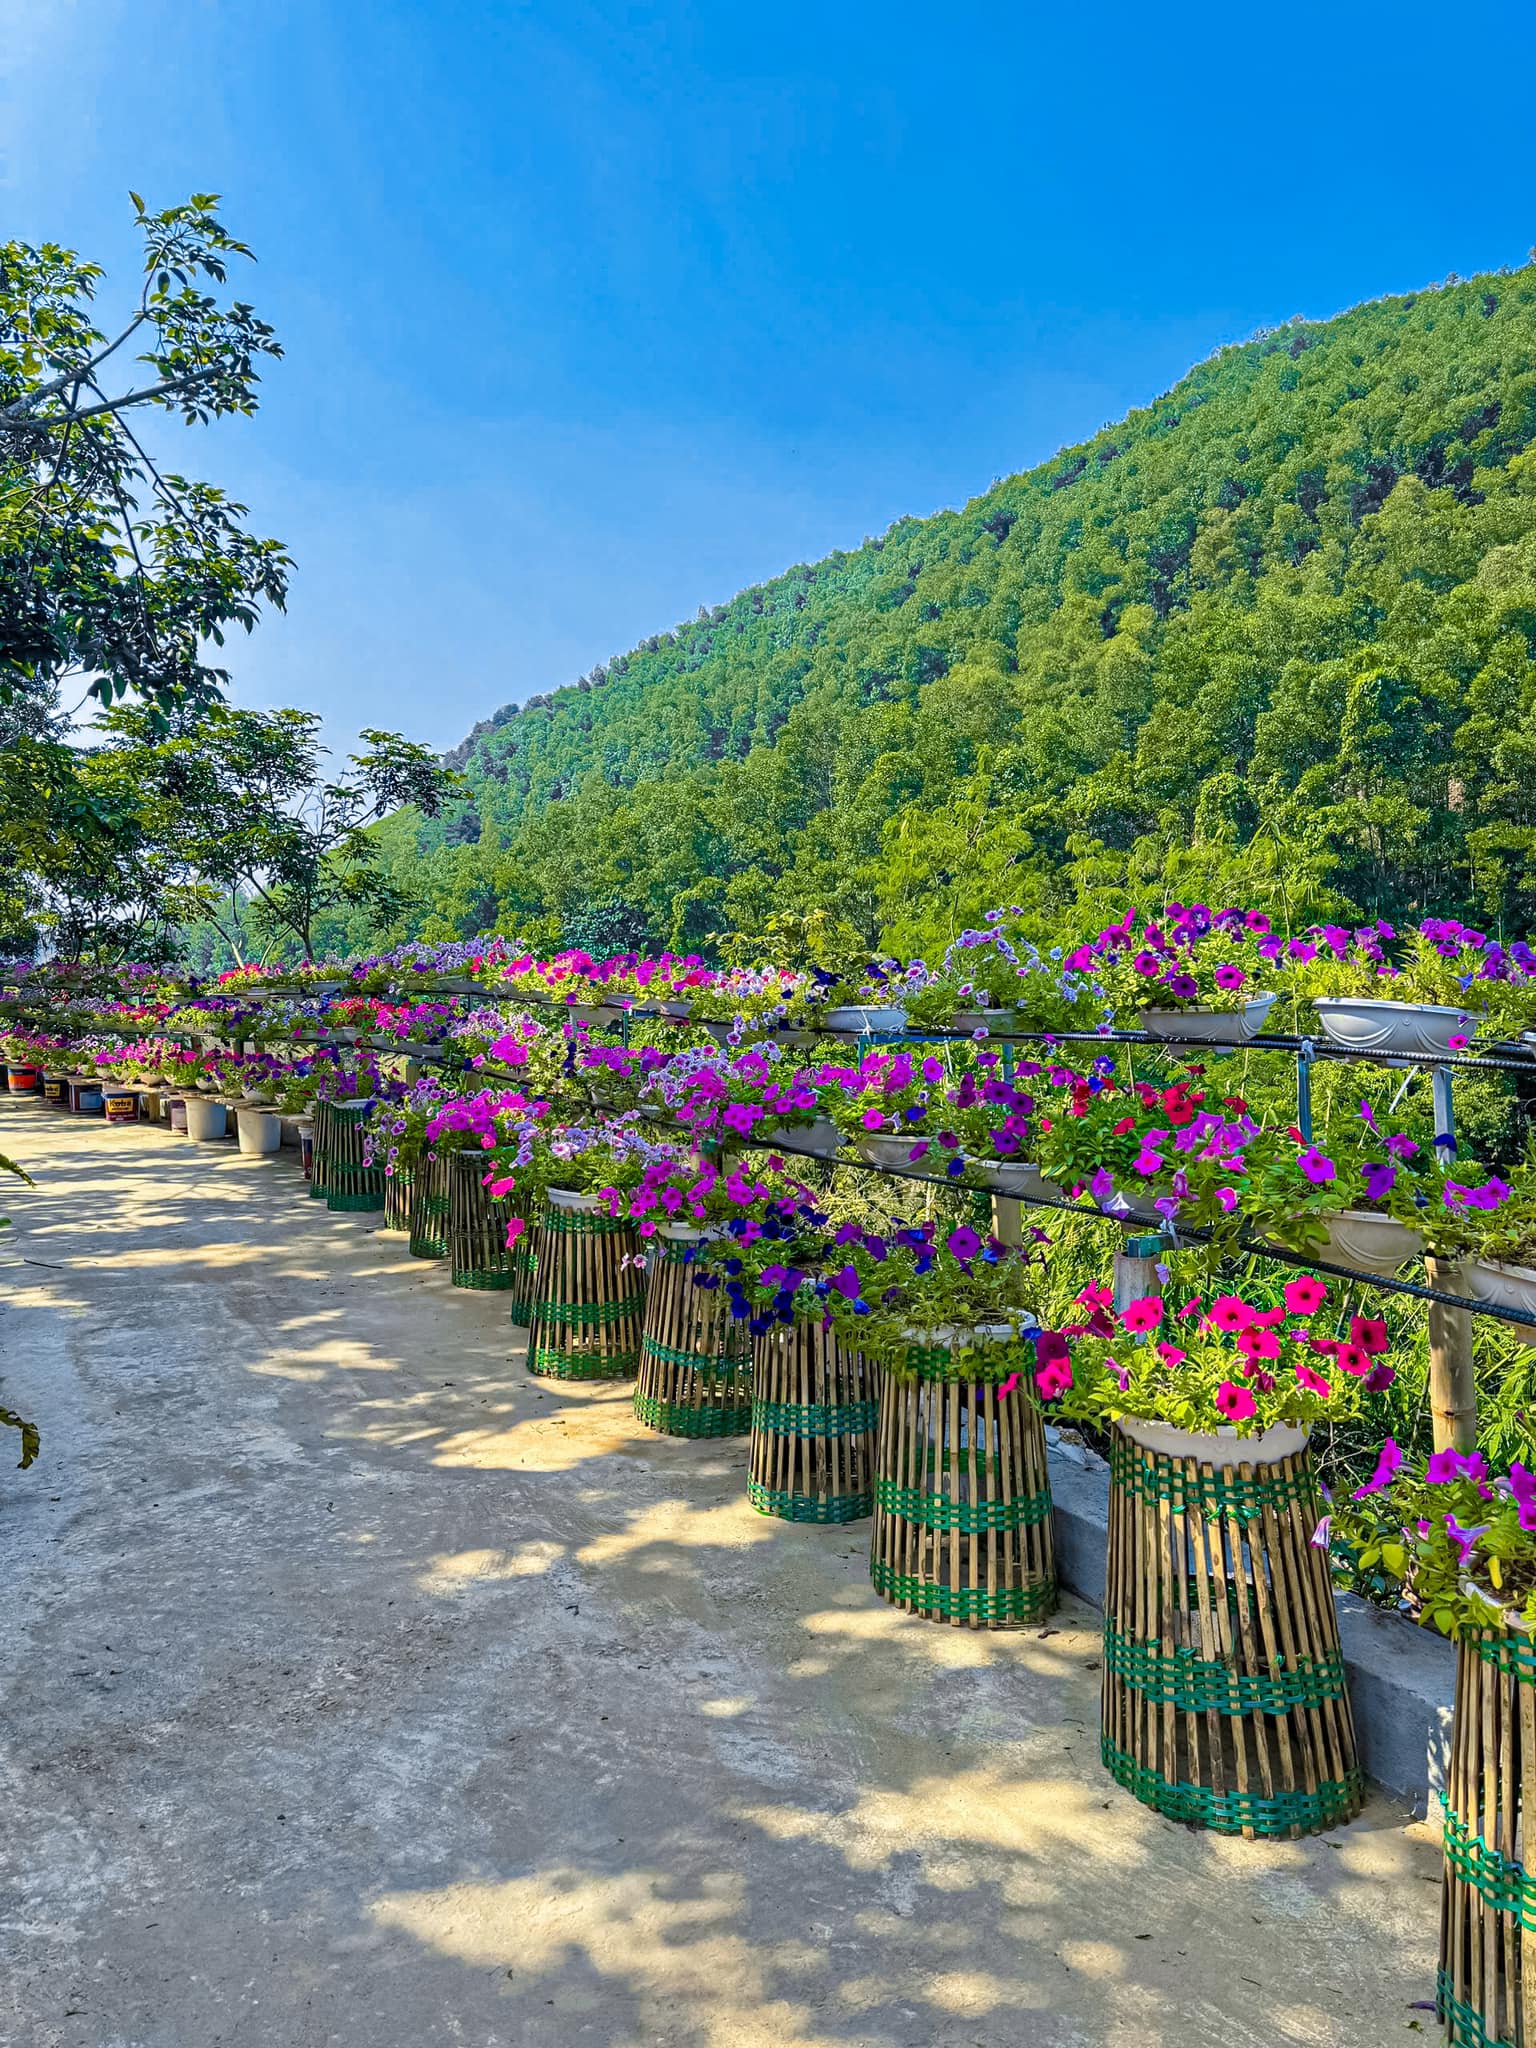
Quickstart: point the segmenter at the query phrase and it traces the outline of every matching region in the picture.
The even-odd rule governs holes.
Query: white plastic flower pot
[[[1026,1162],[989,1162],[971,1162],[967,1169],[976,1180],[993,1193],[1013,1199],[1027,1201],[1067,1201],[1066,1190],[1043,1175],[1038,1165]]]
[[[1494,1309],[1512,1308],[1536,1314],[1536,1269],[1490,1260],[1475,1260],[1461,1268],[1467,1292],[1475,1299]],[[1511,1323],[1509,1331],[1524,1343],[1536,1345],[1536,1328]]]
[[[978,1010],[962,1010],[956,1012],[948,1028],[973,1034],[980,1029],[990,1032],[1007,1030],[1014,1012],[1005,1008],[989,1008]]]
[[[942,1325],[925,1327],[908,1325],[901,1332],[903,1340],[910,1344],[930,1349],[962,1350],[1009,1342],[1020,1336],[1025,1326],[1014,1322],[1002,1321],[997,1323],[969,1326]]]
[[[846,1005],[828,1009],[819,1021],[819,1028],[835,1033],[872,1034],[898,1033],[906,1029],[908,1012],[903,1008],[893,1006]]]
[[[1246,1043],[1261,1031],[1277,998],[1270,991],[1234,1008],[1148,1009],[1137,1013],[1141,1026],[1153,1036],[1178,1044],[1235,1045]]]
[[[1334,1043],[1364,1052],[1418,1058],[1442,1058],[1450,1055],[1449,1039],[1460,1034],[1472,1038],[1482,1017],[1454,1007],[1353,997],[1316,998],[1314,1006],[1325,1035]]]
[[[910,1135],[903,1133],[868,1133],[857,1136],[852,1141],[853,1147],[869,1165],[885,1170],[913,1171],[921,1173],[932,1172],[932,1167],[927,1155],[914,1161],[911,1157],[914,1147],[923,1142],[923,1133],[914,1132]]]
[[[202,1142],[221,1140],[227,1135],[227,1108],[222,1102],[213,1101],[200,1096],[188,1096],[185,1101],[186,1131],[190,1139]]]
[[[1320,1219],[1328,1234],[1327,1257],[1335,1263],[1382,1277],[1391,1277],[1423,1252],[1423,1235],[1385,1215],[1366,1210],[1353,1210],[1326,1215]]]
[[[236,1110],[236,1125],[238,1148],[242,1154],[263,1154],[278,1151],[281,1143],[281,1121],[273,1111],[261,1107],[241,1106]]]
[[[658,1225],[656,1234],[666,1240],[682,1243],[696,1243],[704,1241],[705,1231],[693,1226],[667,1222]]]
[[[766,1143],[783,1144],[786,1150],[829,1159],[838,1155],[843,1141],[837,1127],[828,1119],[819,1117],[808,1123],[798,1125],[765,1121],[756,1127],[754,1136]]]
[[[606,1204],[600,1195],[560,1189],[551,1187],[547,1190],[550,1206],[565,1211],[589,1214],[606,1213]]]
[[[1309,1432],[1301,1425],[1278,1425],[1244,1438],[1230,1425],[1211,1432],[1190,1432],[1162,1422],[1120,1417],[1117,1426],[1130,1439],[1152,1453],[1171,1458],[1191,1458],[1219,1469],[1232,1469],[1243,1464],[1262,1465],[1275,1463],[1300,1454],[1309,1442]]]

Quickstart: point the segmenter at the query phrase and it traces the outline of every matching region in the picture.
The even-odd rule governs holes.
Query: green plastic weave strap
[[[1158,1456],[1151,1460],[1137,1457],[1128,1442],[1117,1435],[1111,1440],[1111,1481],[1133,1497],[1154,1504],[1167,1504],[1176,1512],[1195,1511],[1206,1516],[1234,1516],[1245,1521],[1259,1518],[1266,1510],[1280,1513],[1297,1504],[1312,1518],[1321,1511],[1316,1477],[1308,1466],[1290,1473],[1277,1466],[1252,1468],[1252,1476],[1245,1478],[1235,1469],[1211,1468],[1191,1472],[1186,1463]]]
[[[1536,1682],[1536,1638],[1511,1632],[1487,1635],[1479,1639],[1477,1647],[1480,1658],[1496,1669],[1521,1682]]]
[[[445,1240],[426,1234],[412,1234],[408,1247],[409,1254],[414,1257],[433,1260],[447,1257],[447,1245]]]
[[[631,1352],[595,1357],[538,1346],[533,1346],[527,1361],[529,1371],[539,1375],[574,1380],[596,1380],[625,1378],[633,1375],[637,1366],[637,1355]]]
[[[740,1354],[702,1354],[685,1349],[667,1346],[646,1334],[642,1347],[645,1354],[664,1364],[680,1368],[691,1368],[700,1373],[719,1375],[730,1373],[740,1373],[745,1377],[749,1370],[749,1361]]]
[[[898,1485],[888,1479],[876,1478],[875,1497],[878,1505],[889,1513],[931,1530],[977,1534],[1018,1530],[1039,1525],[1051,1516],[1052,1502],[1048,1487],[1033,1495],[1019,1495],[1009,1499],[958,1501],[949,1496]]]
[[[1491,1909],[1512,1916],[1523,1930],[1536,1933],[1536,1882],[1519,1861],[1511,1859],[1472,1830],[1450,1805],[1448,1795],[1442,1792],[1444,1857],[1447,1868],[1476,1891]]]
[[[1264,1675],[1237,1672],[1223,1662],[1201,1659],[1191,1647],[1168,1651],[1163,1645],[1121,1635],[1110,1618],[1104,1620],[1104,1668],[1148,1701],[1193,1712],[1213,1711],[1228,1715],[1265,1714],[1278,1716],[1298,1707],[1318,1707],[1345,1696],[1346,1680],[1342,1654],[1332,1653],[1321,1659],[1299,1658],[1294,1666]]]
[[[1101,1739],[1101,1760],[1112,1777],[1143,1804],[1175,1821],[1224,1833],[1239,1833],[1246,1827],[1263,1836],[1286,1837],[1295,1829],[1314,1833],[1346,1822],[1359,1811],[1365,1800],[1364,1778],[1357,1769],[1339,1781],[1326,1781],[1313,1791],[1293,1791],[1270,1796],[1233,1790],[1219,1793],[1208,1787],[1169,1780],[1120,1749],[1106,1736]]]
[[[878,1417],[878,1404],[872,1400],[838,1404],[784,1403],[756,1400],[753,1405],[753,1428],[805,1438],[836,1438],[864,1433],[875,1428]]]
[[[749,1478],[747,1490],[748,1503],[758,1512],[793,1522],[826,1525],[839,1525],[866,1518],[873,1513],[873,1494],[867,1491],[848,1494],[812,1495],[767,1487]]]
[[[449,1213],[449,1198],[446,1194],[433,1192],[424,1192],[420,1200],[420,1212],[426,1216],[436,1218],[446,1218]]]
[[[454,1267],[451,1276],[451,1283],[454,1287],[480,1291],[506,1291],[515,1287],[517,1276],[510,1271]]]
[[[743,1435],[750,1428],[751,1416],[750,1405],[721,1406],[717,1405],[694,1406],[664,1401],[636,1391],[633,1411],[640,1422],[658,1432],[681,1438],[714,1438]]]
[[[516,1296],[510,1305],[510,1320],[512,1327],[520,1329],[530,1329],[533,1321],[533,1307],[524,1297]]]
[[[1055,1579],[1027,1579],[1021,1584],[991,1591],[981,1587],[951,1587],[925,1578],[905,1576],[879,1558],[871,1558],[871,1583],[877,1592],[893,1602],[911,1605],[917,1612],[929,1618],[982,1622],[993,1625],[1040,1622],[1051,1616],[1058,1602]]]
[[[538,1312],[541,1320],[565,1328],[587,1329],[612,1327],[626,1320],[640,1316],[643,1304],[637,1296],[632,1298],[597,1302],[541,1303]]]
[[[315,1199],[324,1199],[328,1193],[324,1181],[316,1176],[312,1167],[312,1174],[307,1191],[310,1198]]]
[[[978,1357],[1002,1350],[1006,1344],[1017,1340],[1010,1339],[971,1348],[962,1356],[946,1346],[932,1347],[913,1345],[906,1349],[900,1371],[902,1375],[935,1382],[952,1382],[967,1386],[985,1384],[985,1374],[977,1370]]]
[[[629,1219],[612,1217],[599,1213],[565,1210],[551,1207],[545,1214],[544,1227],[559,1234],[578,1235],[616,1235],[631,1231],[633,1227]]]
[[[1445,2032],[1446,2048],[1518,2048],[1512,2036],[1489,2034],[1477,2009],[1456,1996],[1450,1972],[1443,1970],[1438,1973],[1436,2005],[1437,2015]]]

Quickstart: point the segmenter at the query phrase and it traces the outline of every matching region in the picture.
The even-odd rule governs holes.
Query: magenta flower
[[[1331,1383],[1303,1361],[1299,1361],[1295,1369],[1296,1377],[1299,1384],[1326,1399],[1331,1395]]]
[[[1217,986],[1225,991],[1234,992],[1242,987],[1247,979],[1246,973],[1234,964],[1224,963],[1215,969],[1213,978]]]
[[[1323,1185],[1333,1180],[1336,1174],[1335,1163],[1312,1146],[1302,1153],[1298,1162],[1304,1176],[1314,1185]]]
[[[1327,1296],[1328,1288],[1316,1276],[1307,1274],[1299,1276],[1286,1284],[1283,1291],[1285,1306],[1289,1313],[1302,1316],[1310,1316],[1320,1307]]]
[[[1164,1312],[1164,1304],[1161,1298],[1156,1296],[1147,1296],[1131,1302],[1121,1314],[1121,1322],[1126,1330],[1133,1333],[1150,1332],[1160,1326]]]
[[[1536,1473],[1517,1460],[1510,1466],[1509,1481],[1511,1491],[1516,1501],[1518,1526],[1524,1531],[1536,1531]]]
[[[1216,1409],[1230,1422],[1235,1423],[1249,1419],[1256,1413],[1257,1405],[1254,1395],[1247,1389],[1228,1380],[1222,1382],[1215,1396]]]
[[[1445,1519],[1446,1532],[1458,1550],[1460,1564],[1464,1567],[1479,1538],[1487,1532],[1488,1524],[1465,1528],[1458,1523],[1453,1513],[1447,1512]]]
[[[1254,1319],[1254,1312],[1248,1303],[1233,1295],[1222,1295],[1215,1298],[1210,1311],[1210,1322],[1219,1330],[1229,1333],[1243,1331]]]
[[[1475,1452],[1462,1454],[1448,1447],[1433,1454],[1426,1463],[1424,1479],[1432,1485],[1449,1484],[1462,1477],[1473,1481],[1484,1481],[1487,1475],[1485,1462],[1481,1453]]]
[[[1280,1343],[1274,1332],[1255,1323],[1251,1323],[1237,1335],[1237,1348],[1248,1359],[1258,1361],[1276,1359],[1280,1354]]]
[[[1384,1442],[1379,1453],[1377,1464],[1371,1477],[1353,1492],[1352,1498],[1361,1499],[1384,1490],[1392,1484],[1404,1464],[1404,1456],[1394,1438],[1388,1437]]]
[[[1054,1359],[1037,1369],[1034,1376],[1036,1385],[1043,1400],[1051,1400],[1069,1390],[1074,1382],[1071,1365],[1066,1358]]]

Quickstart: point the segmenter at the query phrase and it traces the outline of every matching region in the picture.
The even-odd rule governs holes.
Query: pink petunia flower
[[[1121,1322],[1126,1330],[1133,1333],[1149,1332],[1159,1327],[1163,1318],[1165,1304],[1159,1296],[1147,1296],[1131,1302],[1121,1314]]]
[[[1256,1413],[1257,1403],[1252,1392],[1229,1381],[1222,1382],[1215,1396],[1216,1409],[1230,1422],[1235,1423],[1249,1419]]]

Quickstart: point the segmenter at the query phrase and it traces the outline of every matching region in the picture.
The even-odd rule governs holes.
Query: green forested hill
[[[1308,916],[1325,905],[1400,915],[1419,905],[1536,926],[1536,266],[1366,305],[1324,323],[1296,322],[1214,355],[1149,407],[951,513],[899,522],[882,537],[744,593],[554,694],[496,714],[457,752],[474,797],[444,822],[393,821],[389,848],[426,891],[435,934],[522,920],[532,936],[662,945],[760,927],[773,910],[833,909],[865,937],[920,951],[999,901],[1039,907],[1044,919],[1122,888],[1264,898]]]

